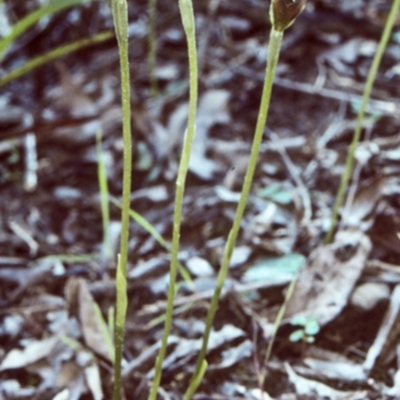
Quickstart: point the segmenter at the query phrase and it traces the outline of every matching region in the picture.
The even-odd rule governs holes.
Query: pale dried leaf
[[[367,217],[371,215],[379,199],[381,199],[386,182],[386,178],[378,177],[359,187],[357,191],[352,205],[345,211],[343,218],[344,224],[348,227],[358,227]]]
[[[58,337],[51,337],[43,340],[37,341],[30,341],[22,350],[18,349],[14,349],[9,352],[3,360],[0,366],[0,371],[11,369],[21,368],[36,362],[41,359],[49,356],[55,347],[58,341]]]
[[[313,370],[319,375],[329,379],[334,379],[343,381],[347,382],[364,381],[367,377],[362,365],[356,364],[347,359],[346,362],[330,361],[319,360],[310,358],[306,358],[304,361],[305,364]]]
[[[84,373],[85,371],[86,382],[89,388],[89,389],[93,396],[94,400],[100,400],[104,398],[103,394],[101,384],[100,372],[98,366],[95,362],[94,362],[89,365],[89,366],[85,368]]]
[[[103,334],[101,322],[98,316],[92,295],[86,282],[82,279],[71,278],[67,283],[66,288],[66,296],[69,306],[70,311],[76,315],[81,324],[84,339],[87,346],[96,353],[108,360],[110,360],[109,350],[106,344],[106,340]]]
[[[392,293],[389,307],[385,315],[380,328],[374,341],[367,354],[367,356],[363,365],[366,371],[370,371],[374,366],[379,357],[383,359],[387,358],[390,352],[395,351],[398,335],[400,331],[400,285],[397,285]]]
[[[348,394],[345,392],[334,389],[320,382],[302,377],[295,372],[288,363],[285,363],[285,367],[290,381],[295,387],[297,395],[304,396],[310,396],[314,397],[315,395],[319,398],[340,399]]]
[[[350,302],[352,305],[360,308],[366,311],[371,310],[382,300],[388,300],[390,296],[390,292],[389,285],[384,283],[376,282],[366,282],[356,287],[351,297]]]
[[[361,275],[371,247],[370,239],[359,231],[341,231],[337,235],[333,244],[319,247],[311,254],[309,263],[301,271],[292,296],[288,303],[285,316],[290,319],[297,315],[315,316],[321,327],[336,318],[346,305],[356,283]]]

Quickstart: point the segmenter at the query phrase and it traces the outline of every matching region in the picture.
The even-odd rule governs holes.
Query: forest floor
[[[208,369],[194,400],[247,399],[400,399],[400,86],[400,22],[387,48],[369,103],[348,196],[332,244],[323,243],[356,121],[363,89],[391,1],[367,0],[351,1],[313,0],[285,35],[256,175],[209,342]],[[113,367],[96,303],[106,321],[115,302],[115,267],[120,231],[120,208],[110,203],[109,252],[105,251],[98,176],[97,132],[102,131],[102,149],[111,196],[121,198],[122,152],[118,51],[116,41],[112,39],[50,63],[0,89],[0,399],[111,399]],[[158,398],[181,400],[193,371],[223,248],[233,220],[250,149],[261,94],[269,32],[268,1],[195,1],[200,88],[196,138],[186,187],[179,259],[191,278],[180,276],[174,319]],[[176,174],[187,112],[188,90],[188,64],[186,46],[177,4],[168,0],[158,0],[156,16],[157,41],[156,86],[150,84],[147,0],[128,1],[132,92],[133,176],[131,205],[168,243],[171,239]],[[169,268],[169,252],[133,219],[130,230],[128,277],[129,297],[123,368],[126,399],[147,400],[161,338]],[[57,46],[113,29],[111,12],[105,1],[96,1],[47,17],[14,42],[0,65],[0,75]],[[38,6],[39,1],[5,0],[2,14],[14,23]],[[265,356],[288,285],[298,277],[266,366]],[[265,366],[265,384],[259,386]]]

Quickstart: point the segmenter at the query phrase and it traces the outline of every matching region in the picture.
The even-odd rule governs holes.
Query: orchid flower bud
[[[306,4],[306,0],[271,0],[270,13],[270,19],[274,30],[281,32],[287,28],[292,25],[297,16],[302,12]]]

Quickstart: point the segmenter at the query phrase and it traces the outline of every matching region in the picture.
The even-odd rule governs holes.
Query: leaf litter
[[[337,234],[331,245],[321,245],[354,126],[355,114],[374,50],[381,34],[383,2],[336,2],[315,0],[285,36],[268,125],[254,185],[211,337],[208,353],[209,369],[195,399],[261,399],[304,399],[362,399],[400,397],[399,338],[400,229],[399,128],[399,41],[391,41],[369,103],[364,139],[356,153],[357,164]],[[97,399],[110,398],[112,367],[111,327],[115,269],[114,260],[101,261],[102,234],[95,145],[97,130],[102,129],[110,193],[118,198],[121,190],[122,150],[118,93],[118,59],[115,44],[110,41],[35,72],[0,93],[0,183],[2,190],[0,205],[0,394],[4,398]],[[193,368],[225,240],[231,224],[247,161],[263,76],[267,28],[265,2],[252,1],[242,5],[219,1],[195,4],[198,25],[201,85],[197,130],[183,211],[180,263],[190,272],[193,286],[181,280],[175,303],[175,318],[164,367],[163,398],[180,399]],[[177,11],[161,0],[157,26],[159,36],[156,73],[161,96],[150,99],[146,35],[145,2],[130,4],[133,77],[132,111],[135,140],[132,208],[151,223],[168,244],[170,240],[174,184],[186,113],[186,51]],[[168,251],[140,226],[132,222],[129,267],[129,306],[123,368],[127,398],[146,399],[161,334],[167,286]],[[86,36],[111,26],[109,8],[100,2],[50,17],[49,21],[65,21],[56,28],[48,23],[37,28],[35,35],[54,39],[40,41],[42,53],[70,38],[72,30]],[[289,282],[298,277],[277,335],[263,388],[258,387],[258,372]],[[315,318],[320,328],[313,343],[289,341],[293,317]],[[29,37],[10,49],[1,70],[32,56]],[[12,19],[6,6],[0,11],[10,21],[25,14],[39,2],[33,0],[13,6]],[[119,208],[111,206],[111,221],[116,224],[114,242],[118,241]],[[65,257],[50,261],[46,256],[94,254],[99,256],[72,260]]]

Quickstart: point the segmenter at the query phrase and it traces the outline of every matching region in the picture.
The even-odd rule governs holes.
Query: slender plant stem
[[[198,372],[196,375],[193,375],[193,379],[191,381],[185,394],[185,398],[191,399],[201,382],[207,369],[208,365],[207,360],[203,359]]]
[[[331,242],[336,225],[340,209],[343,203],[344,198],[352,172],[354,161],[354,155],[360,139],[362,129],[362,125],[366,109],[381,61],[391,35],[399,10],[400,0],[393,0],[392,7],[384,28],[380,41],[371,66],[365,86],[361,106],[358,115],[357,122],[352,141],[350,145],[346,161],[345,170],[342,176],[335,203],[334,205],[329,228],[324,240],[325,244],[327,244]]]
[[[232,253],[236,242],[251,186],[257,164],[257,160],[267,118],[276,66],[278,62],[283,33],[272,29],[270,36],[268,59],[260,107],[251,151],[250,158],[243,185],[240,200],[237,207],[234,221],[225,246],[220,270],[218,274],[216,286],[209,309],[206,321],[206,327],[203,336],[202,346],[197,360],[195,370],[191,382],[197,379],[197,377],[202,371],[207,349],[209,337],[212,325],[217,308],[220,296],[228,271]],[[184,400],[190,400],[192,392],[187,391],[184,396]]]
[[[150,79],[151,90],[151,94],[154,98],[158,96],[158,90],[156,72],[157,43],[156,36],[156,16],[157,0],[148,0],[148,44],[149,48],[148,53],[148,64]]]
[[[195,133],[195,125],[198,95],[197,58],[195,31],[195,25],[193,7],[191,0],[179,0],[179,6],[183,25],[187,40],[189,64],[189,103],[188,126],[184,136],[183,146],[179,166],[176,187],[174,210],[173,232],[171,253],[170,276],[167,301],[165,325],[161,345],[158,356],[156,360],[155,373],[149,397],[149,400],[156,400],[158,390],[161,378],[162,368],[162,364],[166,353],[168,337],[171,329],[173,313],[173,304],[175,293],[176,281],[176,277],[178,266],[178,256],[180,237],[181,215],[186,177],[189,166],[189,162],[193,140]]]
[[[112,31],[107,31],[98,34],[92,37],[79,40],[72,43],[60,46],[37,57],[30,59],[30,60],[0,77],[0,88],[5,85],[43,65],[61,57],[88,46],[99,43],[112,38],[114,35]]]
[[[97,133],[96,140],[97,147],[98,169],[98,178],[100,193],[101,213],[102,217],[103,233],[103,263],[109,260],[111,256],[111,247],[109,231],[110,220],[109,203],[109,194],[107,176],[105,163],[104,156],[102,148],[102,131],[100,128]]]
[[[292,280],[287,290],[284,301],[279,310],[275,320],[273,332],[267,347],[266,353],[263,361],[262,366],[261,372],[259,378],[260,382],[259,384],[261,392],[261,400],[264,400],[264,394],[263,390],[267,369],[267,364],[269,360],[278,330],[285,314],[286,308],[293,294],[297,280],[298,276],[296,275]]]
[[[44,5],[33,11],[20,20],[14,25],[9,33],[4,37],[0,39],[0,61],[2,61],[6,51],[11,44],[21,35],[26,31],[33,25],[46,16],[70,7],[83,3],[83,0],[57,0]]]
[[[118,43],[119,51],[121,78],[122,121],[123,139],[123,184],[122,203],[120,251],[117,269],[116,289],[117,293],[115,332],[115,351],[114,374],[114,383],[113,400],[120,400],[122,393],[121,369],[127,302],[126,279],[128,252],[129,228],[129,220],[131,183],[132,150],[131,129],[130,78],[128,48],[128,13],[126,0],[112,0],[112,9],[116,34]]]

